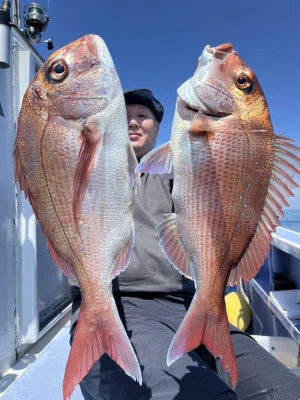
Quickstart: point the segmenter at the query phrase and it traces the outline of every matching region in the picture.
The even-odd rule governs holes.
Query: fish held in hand
[[[112,279],[127,267],[134,242],[132,207],[133,188],[137,185],[139,177],[135,172],[137,161],[128,137],[126,107],[120,82],[109,52],[103,40],[95,35],[86,35],[52,54],[38,72],[26,91],[19,116],[18,129],[14,150],[15,168],[15,177],[31,204],[45,236],[49,251],[54,261],[66,276],[79,283],[82,295],[82,302],[78,323],[66,367],[63,392],[65,400],[70,398],[75,386],[81,381],[101,355],[105,352],[130,376],[141,384],[141,373],[138,361],[119,316],[112,292]]]
[[[241,59],[231,44],[224,44],[214,48],[205,47],[193,76],[179,88],[170,142],[156,149],[144,157],[138,167],[139,172],[174,174],[173,195],[175,213],[168,216],[157,228],[160,235],[160,245],[166,256],[178,271],[195,281],[196,292],[190,307],[173,339],[168,352],[168,365],[203,343],[215,357],[220,357],[224,370],[229,371],[233,388],[237,384],[238,372],[227,319],[224,297],[225,286],[238,284],[242,277],[246,282],[257,274],[268,252],[272,238],[271,234],[279,224],[279,217],[283,216],[282,207],[288,205],[286,197],[293,195],[291,188],[298,187],[292,176],[300,173],[296,166],[299,161],[299,149],[288,138],[274,134],[266,100],[255,74]]]

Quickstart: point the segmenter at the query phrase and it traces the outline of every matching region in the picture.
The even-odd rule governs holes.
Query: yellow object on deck
[[[238,292],[231,292],[225,296],[226,309],[229,322],[236,327],[243,331],[246,331],[250,324],[251,320],[251,310],[249,306],[242,293]]]

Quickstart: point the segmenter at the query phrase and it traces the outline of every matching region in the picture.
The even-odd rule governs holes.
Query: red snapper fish
[[[78,323],[66,367],[63,387],[64,399],[69,399],[76,385],[81,381],[101,355],[106,352],[126,373],[141,384],[141,373],[138,361],[119,316],[112,292],[112,279],[127,267],[134,242],[134,234],[132,210],[133,188],[137,186],[139,177],[135,172],[137,161],[128,137],[126,107],[120,82],[109,52],[103,40],[96,35],[86,35],[52,54],[39,71],[25,93],[18,121],[18,130],[14,149],[15,177],[31,204],[45,236],[49,251],[54,261],[66,276],[78,282],[82,292],[82,302]]]
[[[170,142],[156,149],[144,157],[138,167],[138,171],[153,174],[170,174],[173,169],[174,185],[172,194],[176,213],[170,215],[156,228],[160,235],[160,245],[167,258],[179,272],[195,281],[196,292],[189,309],[173,339],[169,348],[167,361],[169,365],[186,353],[196,348],[202,343],[216,357],[220,357],[223,369],[229,371],[233,388],[237,384],[238,372],[230,334],[224,299],[224,290],[228,284],[232,286],[240,282],[240,277],[247,281],[257,274],[268,252],[272,238],[271,234],[279,224],[279,217],[283,216],[282,207],[288,205],[285,197],[293,195],[291,188],[297,187],[292,175],[300,173],[295,165],[299,160],[299,148],[295,147],[290,139],[274,134],[266,100],[255,74],[241,59],[230,43],[215,47],[205,46],[193,76],[179,88]]]

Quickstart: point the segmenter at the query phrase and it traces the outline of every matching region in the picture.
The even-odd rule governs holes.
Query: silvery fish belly
[[[112,279],[127,267],[134,242],[132,207],[133,193],[138,181],[138,176],[135,172],[137,161],[128,137],[126,109],[122,89],[112,60],[104,41],[96,35],[86,35],[52,54],[39,71],[27,90],[23,100],[18,122],[18,131],[14,147],[15,177],[31,204],[45,236],[50,254],[57,265],[69,278],[79,282],[83,299],[74,339],[66,367],[64,383],[64,400],[69,399],[75,387],[104,352],[120,365],[127,374],[141,383],[141,373],[138,361],[119,316],[112,294]]]
[[[171,142],[164,145],[144,157],[138,167],[139,172],[174,174],[173,198],[176,213],[168,216],[157,228],[160,234],[160,244],[166,256],[178,271],[195,281],[196,293],[188,311],[173,339],[168,352],[168,365],[203,343],[215,357],[221,357],[223,369],[229,371],[232,385],[236,385],[238,378],[236,362],[230,335],[224,299],[224,291],[227,284],[234,286],[243,278],[246,282],[257,274],[269,249],[272,238],[271,234],[279,224],[279,217],[283,216],[282,207],[288,205],[285,198],[294,194],[290,191],[297,186],[292,176],[300,172],[295,166],[299,161],[299,148],[295,147],[290,139],[274,134],[265,97],[255,74],[242,60],[230,43],[213,48],[206,46],[200,58],[194,75],[178,89],[178,96],[172,128]]]

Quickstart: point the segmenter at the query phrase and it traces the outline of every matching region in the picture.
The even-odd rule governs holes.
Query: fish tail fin
[[[63,387],[63,400],[69,400],[77,384],[79,384],[93,366],[105,352],[124,370],[124,372],[135,380],[141,385],[142,379],[139,363],[122,323],[118,316],[109,321],[109,322],[103,318],[98,322],[93,322],[93,328],[91,328],[91,322],[87,319],[82,305],[72,345],[66,366]],[[112,310],[114,314],[117,312]]]
[[[227,318],[225,304],[223,305],[221,310],[217,315],[213,313],[208,306],[206,310],[193,300],[189,309],[175,335],[168,350],[167,361],[168,366],[187,353],[193,350],[203,344],[212,354],[215,358],[220,357],[223,369],[229,372],[231,381],[233,388],[237,385],[238,374],[236,360],[230,335],[228,320]],[[201,307],[203,310],[201,313]]]

